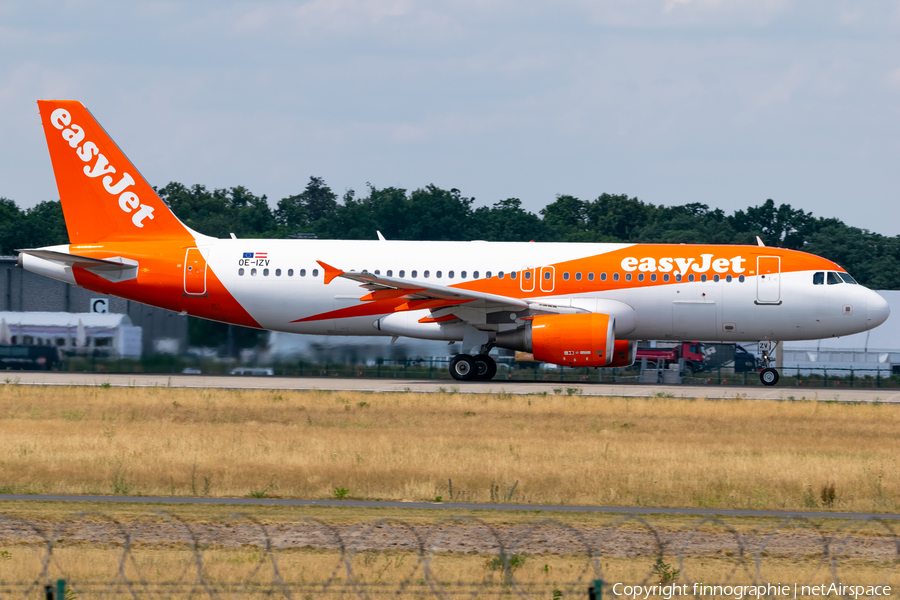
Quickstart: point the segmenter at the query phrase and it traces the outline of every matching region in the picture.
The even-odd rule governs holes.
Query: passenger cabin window
[[[437,271],[436,273],[436,277],[439,278],[443,277],[442,276],[442,272],[441,271]]]
[[[393,271],[391,270],[387,270],[386,275],[388,277],[392,277],[393,275]]]
[[[670,279],[670,275],[667,273],[663,275],[663,280],[664,282],[668,282]]]
[[[830,285],[840,284],[844,282],[842,280],[837,273],[833,272],[827,272],[827,284]]]
[[[825,272],[816,272],[813,276],[813,285],[824,285],[825,281]]]
[[[516,272],[512,272],[508,275],[510,275],[510,279],[516,280],[517,274]]]
[[[564,272],[563,275],[563,279],[567,281],[570,279],[570,275],[568,272]]]
[[[404,278],[405,276],[405,270],[400,270],[399,272],[399,276],[400,278]]]
[[[575,277],[576,281],[580,281],[582,278],[582,274],[579,272],[575,274]]]
[[[243,276],[245,272],[244,268],[239,268],[239,272],[238,270],[239,276]]]
[[[448,272],[448,278],[453,279],[454,277],[454,270],[453,272],[452,270]]]
[[[460,273],[461,278],[465,279],[467,275],[467,272],[465,271],[461,271],[461,275]]]
[[[619,273],[614,273],[613,275],[613,279],[614,281],[618,281],[620,276]]]
[[[411,270],[411,277],[413,278],[417,278],[417,270],[413,270],[412,272]]]
[[[319,273],[318,269],[313,269],[312,271],[312,275],[313,277],[317,277]]]
[[[486,278],[490,279],[492,276],[491,271],[487,271],[486,274]]]
[[[473,278],[478,279],[479,277],[479,273],[478,271],[474,271],[473,274]]]
[[[281,269],[276,269],[275,274],[277,276],[281,276],[282,273]]]

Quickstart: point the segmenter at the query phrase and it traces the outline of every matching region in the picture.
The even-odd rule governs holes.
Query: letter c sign
[[[109,298],[92,298],[90,301],[90,313],[98,313],[105,314],[109,313]]]

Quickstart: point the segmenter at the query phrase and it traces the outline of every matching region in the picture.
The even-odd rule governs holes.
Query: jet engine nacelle
[[[615,318],[609,315],[596,313],[578,313],[578,314],[544,315],[533,317],[530,327],[498,333],[496,339],[496,346],[533,353],[535,360],[566,366],[604,367],[614,360],[614,330]]]
[[[637,342],[625,340],[616,340],[614,344],[613,355],[612,361],[605,366],[612,368],[619,367],[627,367],[633,364],[636,360]]]

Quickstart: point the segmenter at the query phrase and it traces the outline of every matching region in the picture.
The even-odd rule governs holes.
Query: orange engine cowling
[[[532,351],[535,360],[568,366],[606,367],[613,358],[614,338],[614,317],[605,314],[591,313],[534,316],[532,323],[531,333]]]
[[[617,367],[627,367],[635,363],[636,357],[637,341],[616,340],[614,344],[612,361],[605,366],[612,368]]]

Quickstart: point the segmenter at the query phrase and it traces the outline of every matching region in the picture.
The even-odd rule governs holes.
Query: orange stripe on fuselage
[[[426,299],[409,301],[401,298],[395,298],[361,304],[314,315],[292,321],[292,323],[317,321],[329,319],[334,319],[381,315],[396,312],[402,312],[416,310],[440,308],[446,306],[453,306],[466,303],[471,301]]]
[[[125,257],[139,262],[137,279],[114,283],[81,268],[73,269],[76,282],[84,288],[101,293],[114,295],[177,312],[186,312],[193,316],[250,327],[261,328],[259,324],[228,291],[216,275],[211,265],[207,264],[206,294],[202,296],[189,296],[184,293],[184,259],[187,248],[196,247],[192,244],[156,242],[105,243],[84,245],[70,245],[70,252],[77,255],[99,258]]]
[[[757,256],[781,256],[781,273],[814,270],[844,270],[834,262],[811,254],[792,250],[756,246],[637,244],[633,246],[606,253],[545,265],[535,265],[533,277],[534,291],[522,292],[522,279],[524,271],[517,271],[515,280],[505,273],[503,280],[496,276],[451,286],[451,287],[520,298],[552,296],[565,296],[676,284],[674,275],[680,271],[674,261],[668,282],[663,281],[664,272],[659,270],[661,259],[682,259],[682,264],[694,258],[680,283],[688,283],[688,274],[693,274],[698,282],[704,273],[711,280],[716,273],[722,277],[755,276]],[[541,267],[554,267],[553,291],[541,291]],[[639,266],[632,271],[632,281],[625,281],[626,270],[622,267],[622,261],[627,258],[635,258]],[[656,266],[657,281],[652,281],[650,276],[654,271],[640,271],[640,263],[645,259],[651,259]],[[694,263],[703,266],[703,254],[711,255],[710,268],[704,272],[693,270]],[[728,269],[721,272],[712,270],[712,263],[717,259],[728,259]],[[733,269],[731,259],[738,257],[743,258],[742,272]],[[620,273],[619,281],[613,281],[613,273]],[[594,281],[588,281],[588,273],[594,273]],[[601,273],[607,273],[606,281],[600,281]],[[575,279],[576,273],[583,274],[580,282]],[[642,272],[645,276],[643,282],[637,279]],[[568,281],[562,277],[567,271],[570,276]]]

